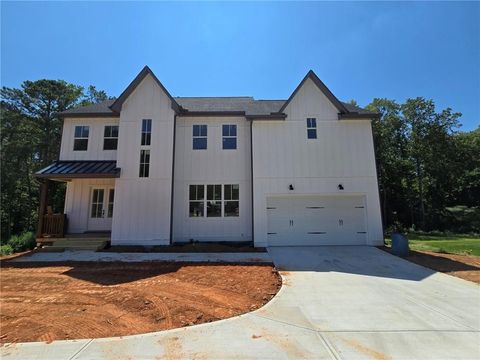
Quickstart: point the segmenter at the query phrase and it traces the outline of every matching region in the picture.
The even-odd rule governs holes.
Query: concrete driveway
[[[148,334],[118,338],[59,341],[50,344],[29,343],[4,346],[0,351],[4,359],[152,359],[159,358],[234,359],[302,359],[480,359],[480,287],[472,283],[429,270],[370,247],[283,247],[269,249],[269,253],[282,275],[284,283],[278,295],[264,307],[252,313],[213,323]]]

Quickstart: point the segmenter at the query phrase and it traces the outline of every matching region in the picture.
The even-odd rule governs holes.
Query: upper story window
[[[107,125],[109,126],[105,126],[104,131],[104,137],[103,150],[116,150],[118,145],[118,129],[119,127],[115,125],[113,126]]]
[[[307,138],[310,139],[316,139],[317,137],[317,129],[316,118],[307,118]]]
[[[147,146],[151,145],[151,136],[152,120],[150,119],[143,119],[142,122],[141,142],[142,147],[143,146]]]
[[[90,126],[75,126],[74,143],[73,151],[86,151],[88,147],[89,127]]]
[[[223,140],[222,138],[223,149],[236,149],[237,147],[237,126],[235,125],[222,125],[222,134]]]
[[[201,149],[207,149],[207,125],[193,125],[193,148],[194,150]]]
[[[149,177],[149,172],[150,154],[150,150],[141,150],[140,153],[140,162],[139,177]]]

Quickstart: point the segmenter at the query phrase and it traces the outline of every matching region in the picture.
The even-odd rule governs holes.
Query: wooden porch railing
[[[66,214],[43,214],[42,232],[41,233],[42,237],[63,238],[65,233],[67,222],[67,218]]]

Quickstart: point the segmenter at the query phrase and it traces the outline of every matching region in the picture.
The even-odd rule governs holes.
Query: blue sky
[[[243,3],[129,3],[124,2],[48,3],[1,2],[1,82],[3,86],[18,87],[23,80],[59,79],[85,86],[92,84],[117,97],[144,65],[148,64],[173,96],[232,96],[249,95],[261,99],[286,99],[309,69],[313,69],[340,100],[356,99],[360,105],[366,105],[375,97],[387,97],[401,102],[410,97],[421,96],[434,99],[438,109],[449,107],[462,113],[463,130],[472,130],[480,125],[480,3],[387,2],[337,3],[326,2],[290,3],[283,2]]]

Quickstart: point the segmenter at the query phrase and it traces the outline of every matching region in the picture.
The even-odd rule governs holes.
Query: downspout
[[[173,133],[173,141],[172,162],[172,170],[171,179],[172,177],[171,186],[171,194],[170,225],[170,246],[173,242],[173,216],[174,194],[174,181],[175,161],[175,157],[176,135],[176,126],[177,114],[175,114],[174,117],[174,121],[173,126],[174,124]]]
[[[251,220],[252,224],[252,241],[255,248],[254,235],[254,193],[253,178],[254,180],[253,173],[253,119],[251,119],[250,122],[250,140],[251,160],[251,202],[252,210],[251,212],[252,216]]]

